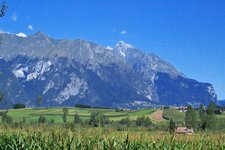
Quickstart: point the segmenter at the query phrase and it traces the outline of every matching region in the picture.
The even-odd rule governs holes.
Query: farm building
[[[193,134],[194,133],[194,129],[193,128],[181,127],[177,127],[176,132],[178,134]]]

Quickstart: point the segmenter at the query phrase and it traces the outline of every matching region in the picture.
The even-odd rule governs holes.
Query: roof
[[[192,128],[182,127],[177,127],[176,132],[177,133],[194,133],[194,129]]]

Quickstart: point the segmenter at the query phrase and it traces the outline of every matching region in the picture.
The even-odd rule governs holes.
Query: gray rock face
[[[36,34],[25,37],[21,37],[10,34],[1,34],[3,40],[0,46],[1,66],[0,71],[5,75],[4,79],[0,78],[4,82],[0,82],[0,88],[6,92],[5,98],[10,104],[22,102],[30,106],[35,106],[35,100],[39,95],[43,96],[43,106],[72,106],[78,103],[88,104],[94,106],[136,108],[149,107],[157,105],[185,105],[189,103],[196,104],[207,104],[211,101],[216,101],[217,97],[212,85],[207,83],[201,83],[186,77],[181,73],[175,69],[175,67],[153,54],[145,54],[138,49],[122,41],[118,42],[113,49],[103,47],[88,41],[80,40],[59,40],[51,38],[41,32],[37,32]]]

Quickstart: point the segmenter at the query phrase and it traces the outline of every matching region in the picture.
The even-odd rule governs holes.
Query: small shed
[[[176,132],[178,134],[193,134],[194,133],[194,129],[193,128],[181,127],[177,127]]]

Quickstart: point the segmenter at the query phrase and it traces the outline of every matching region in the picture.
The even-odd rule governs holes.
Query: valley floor
[[[216,116],[217,121],[216,132],[211,130],[204,132],[198,131],[192,135],[178,134],[170,134],[168,131],[168,119],[173,119],[179,125],[183,123],[185,114],[173,109],[167,109],[163,110],[159,109],[129,110],[123,110],[91,108],[75,108],[69,107],[66,122],[63,116],[63,108],[33,108],[8,110],[6,114],[10,117],[3,119],[5,121],[0,124],[0,149],[8,149],[12,150],[17,149],[21,149],[34,150],[38,149],[71,150],[77,149],[86,150],[100,150],[107,149],[118,150],[122,149],[126,150],[141,149],[152,149],[156,150],[167,149],[185,149],[189,150],[196,149],[202,150],[209,149],[225,149],[225,136],[224,123],[225,116],[224,114]],[[101,117],[97,116],[93,120],[92,116],[93,112],[97,112],[102,115]],[[80,116],[81,121],[75,124],[76,115]],[[95,124],[96,119],[100,120],[99,124]],[[6,111],[0,111],[3,115]]]

